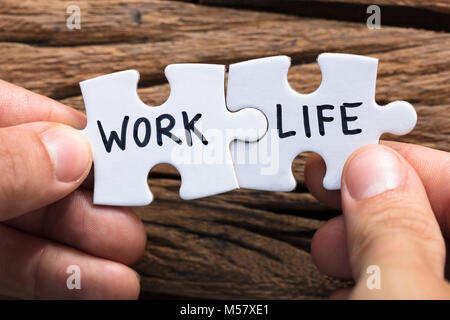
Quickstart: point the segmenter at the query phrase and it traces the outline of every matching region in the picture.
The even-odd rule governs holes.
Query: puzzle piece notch
[[[339,189],[342,170],[346,160],[354,150],[364,145],[378,143],[382,133],[405,134],[411,131],[415,125],[417,118],[414,108],[408,103],[403,101],[395,101],[381,108],[375,101],[375,89],[378,59],[346,54],[336,54],[326,53],[319,56],[318,61],[322,74],[322,81],[317,90],[309,94],[300,94],[290,87],[287,76],[291,60],[285,56],[270,57],[246,61],[231,65],[229,69],[227,92],[227,105],[231,111],[252,106],[262,111],[268,119],[268,131],[264,137],[256,143],[245,144],[235,141],[232,146],[232,154],[240,187],[262,190],[281,191],[290,191],[295,188],[296,182],[291,169],[294,158],[299,154],[306,151],[316,152],[324,158],[327,168],[323,183],[325,188],[331,190]],[[254,154],[258,154],[256,162],[250,163],[248,159],[255,158]]]
[[[106,75],[84,81],[80,83],[88,118],[87,127],[82,131],[91,143],[93,155],[95,180],[94,193],[94,204],[133,206],[149,204],[153,198],[147,183],[147,175],[153,166],[160,163],[168,163],[174,166],[180,173],[182,180],[180,195],[183,199],[192,199],[229,191],[238,188],[229,147],[232,140],[239,139],[254,141],[263,136],[267,128],[267,120],[261,112],[255,109],[247,109],[232,113],[226,108],[224,86],[224,66],[200,64],[178,64],[167,66],[165,72],[171,88],[169,99],[159,107],[149,107],[141,101],[137,93],[139,74],[136,70],[129,70]],[[245,130],[232,134],[226,134],[227,130],[236,130],[238,127]],[[188,124],[198,117],[192,128]],[[207,144],[199,137],[203,134]]]

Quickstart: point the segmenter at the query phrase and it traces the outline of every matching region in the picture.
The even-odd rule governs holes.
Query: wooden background
[[[0,78],[54,98],[80,110],[84,109],[78,82],[96,76],[130,68],[139,70],[141,77],[139,95],[149,105],[160,105],[168,96],[169,88],[162,72],[168,63],[195,62],[227,64],[257,57],[286,54],[294,60],[288,78],[294,89],[306,94],[315,90],[321,81],[321,74],[315,60],[320,52],[341,52],[369,55],[380,59],[377,87],[377,100],[381,105],[397,99],[407,100],[415,105],[419,118],[417,127],[411,134],[397,139],[450,151],[450,33],[450,0],[353,0],[331,1],[208,0],[191,2],[167,1],[125,1],[105,0],[89,1],[0,0]],[[304,154],[296,159],[293,168],[299,186],[294,192],[286,193],[240,190],[194,201],[181,201],[178,195],[180,181],[178,173],[171,166],[159,165],[151,171],[149,182],[157,200],[149,206],[135,209],[144,221],[148,235],[147,251],[134,268],[142,275],[142,298],[325,298],[332,290],[348,284],[319,274],[308,252],[312,235],[323,221],[340,213],[319,204],[308,192],[303,181]],[[382,29],[370,31],[366,26],[366,7],[374,2],[380,4]],[[66,25],[66,8],[71,3],[81,7],[81,30],[67,30]]]

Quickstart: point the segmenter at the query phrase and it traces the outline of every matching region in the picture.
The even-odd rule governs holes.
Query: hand
[[[52,100],[0,80],[0,295],[25,299],[40,298],[46,299],[57,298],[126,299],[138,297],[140,284],[137,274],[127,266],[135,262],[144,251],[146,236],[142,222],[128,209],[92,205],[92,193],[79,187],[90,171],[92,159],[88,142],[82,135],[70,126],[80,129],[86,125],[85,116],[77,111]],[[65,273],[70,265],[79,266],[81,274],[81,289],[68,290],[67,280],[71,274]]]
[[[312,156],[307,163],[305,171],[306,184],[318,200],[334,208],[342,208],[344,214],[325,223],[315,234],[311,248],[312,256],[319,270],[331,276],[343,279],[355,279],[355,287],[338,291],[330,298],[377,299],[450,299],[450,284],[444,279],[446,251],[450,243],[450,153],[408,144],[382,141],[382,145],[372,145],[361,148],[353,153],[344,167],[341,191],[327,191],[321,185],[325,170],[325,165],[322,159],[316,155]],[[367,285],[368,273],[367,268],[372,265],[379,267],[380,290]]]

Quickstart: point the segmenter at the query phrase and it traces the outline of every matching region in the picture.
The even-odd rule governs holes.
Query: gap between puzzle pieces
[[[326,189],[339,189],[343,165],[352,152],[363,145],[378,143],[382,133],[405,134],[412,130],[417,119],[414,108],[407,102],[397,101],[380,108],[375,101],[375,89],[378,59],[346,54],[326,54],[319,55],[318,61],[322,74],[322,81],[318,89],[310,94],[299,94],[291,88],[286,77],[291,63],[287,56],[270,57],[230,64],[226,100],[224,89],[225,66],[202,64],[170,64],[165,71],[171,90],[168,100],[159,107],[148,107],[137,96],[138,72],[133,70],[119,72],[84,81],[80,84],[88,117],[88,126],[82,131],[91,143],[94,161],[95,180],[94,191],[94,203],[113,205],[144,205],[150,203],[153,197],[147,183],[147,175],[153,166],[160,163],[169,163],[179,171],[182,179],[180,195],[183,199],[193,199],[229,191],[240,187],[274,191],[292,191],[296,184],[292,171],[292,162],[297,155],[306,151],[316,152],[325,160],[327,170],[323,183]]]

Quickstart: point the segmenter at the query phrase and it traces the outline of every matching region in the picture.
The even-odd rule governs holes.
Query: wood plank
[[[219,6],[258,10],[263,10],[271,12],[278,12],[307,17],[318,17],[338,20],[357,21],[365,24],[368,18],[373,12],[367,13],[367,8],[371,5],[376,3],[370,0],[320,0],[313,1],[305,0],[281,0],[277,1],[263,0],[199,0],[198,3]],[[444,0],[383,0],[375,2],[381,7],[381,24],[382,28],[388,25],[450,31],[450,5],[448,1]]]
[[[190,3],[172,1],[144,0],[124,0],[116,1],[102,0],[90,1],[86,0],[68,1],[61,1],[55,0],[43,1],[38,4],[33,0],[3,0],[0,10],[0,41],[35,43],[47,45],[63,45],[113,43],[123,42],[170,41],[183,38],[187,33],[200,31],[204,32],[218,29],[217,21],[220,21],[221,29],[231,26],[236,27],[251,23],[258,23],[263,20],[291,20],[294,18],[281,15],[271,15],[255,12],[249,14],[241,10],[227,9],[222,13],[216,8],[195,5]],[[66,27],[66,8],[73,3],[79,6],[81,11],[81,30],[71,30]]]
[[[381,6],[400,6],[407,7],[420,8],[439,12],[450,13],[450,2],[445,0],[379,0],[375,3],[371,0],[339,0],[338,2],[341,2],[355,4],[363,4],[368,6],[374,4]],[[319,0],[319,1],[328,3],[331,2],[336,2],[335,0]]]
[[[450,13],[450,2],[445,0],[380,0],[376,1],[368,0],[318,0],[313,2],[332,3],[363,4],[368,6],[374,4],[381,6],[398,6],[418,8],[437,11],[439,12]],[[293,5],[292,4],[304,2],[312,2],[307,0],[283,0],[279,1],[261,0],[246,0],[242,1],[238,0],[199,0],[198,3],[203,4],[212,4],[250,6],[258,7],[271,6],[276,6],[281,7],[287,4]]]
[[[72,45],[76,44],[157,41],[172,40],[182,38],[186,32],[212,30],[217,29],[218,19],[222,29],[229,25],[244,25],[270,19],[281,20],[285,21],[294,17],[279,15],[269,16],[265,13],[228,9],[218,16],[218,9],[175,1],[141,0],[127,0],[117,1],[99,0],[95,1],[81,0],[77,2],[82,14],[82,30],[69,30],[65,25],[67,17],[66,10],[67,6],[74,3],[70,1],[58,1],[52,0],[43,2],[38,5],[32,0],[17,1],[13,0],[3,0],[0,9],[0,41],[35,43],[50,45]],[[241,1],[231,0],[202,0],[200,4],[212,4],[242,6],[257,8],[288,9],[305,3],[309,6],[321,3],[326,6],[336,3],[372,5],[371,0],[346,0],[342,1],[324,0],[312,2],[299,0],[295,1],[287,0],[282,1],[252,0]],[[429,1],[425,0],[384,0],[376,2],[380,5],[390,5],[420,8],[449,13],[450,5],[448,1],[438,0]],[[326,7],[322,10],[326,14]]]
[[[168,63],[181,62],[229,63],[263,56],[285,54],[292,56],[295,62],[313,61],[319,53],[326,51],[333,52],[348,52],[360,54],[372,54],[378,52],[384,52],[396,49],[417,47],[418,52],[425,43],[447,43],[450,35],[438,32],[388,27],[374,33],[362,24],[318,19],[300,18],[293,21],[262,21],[258,24],[252,24],[241,26],[230,26],[222,30],[186,32],[183,39],[148,43],[57,47],[53,48],[14,43],[0,43],[0,78],[52,97],[61,98],[79,94],[78,82],[99,75],[125,69],[134,68],[141,72],[141,82],[158,83],[164,82],[163,69]],[[448,46],[442,46],[441,51],[448,52]],[[214,8],[221,12],[225,10]]]
[[[450,13],[450,2],[446,0],[377,0],[377,4],[384,6],[384,5],[399,6],[404,6],[422,8],[433,10],[441,12]],[[343,0],[350,3],[361,3],[369,5],[374,3],[370,0]],[[327,2],[330,2],[334,0],[324,0]]]
[[[442,40],[426,42],[420,45],[384,52],[370,54],[370,56],[378,58],[379,62],[376,97],[378,103],[383,104],[396,100],[406,100],[410,102],[431,105],[439,105],[450,102],[450,87],[446,84],[450,83],[450,36]],[[314,91],[320,85],[321,75],[318,64],[314,61],[310,63],[302,63],[291,67],[288,76],[289,83],[297,92],[306,93]],[[167,98],[170,90],[168,84],[163,84],[139,89],[140,98],[149,105],[161,105]],[[82,96],[76,96],[61,101],[78,109],[83,110]]]
[[[376,99],[381,105],[396,100],[404,100],[414,103],[418,103],[432,105],[439,105],[445,103],[450,102],[450,88],[447,83],[450,83],[450,37],[442,41],[434,41],[426,42],[418,46],[413,46],[396,50],[389,50],[385,52],[370,54],[369,55],[379,59],[379,63],[376,94]],[[320,72],[316,63],[311,63],[292,67],[290,71],[289,76],[291,85],[297,90],[302,93],[311,92],[317,88],[321,80]]]

